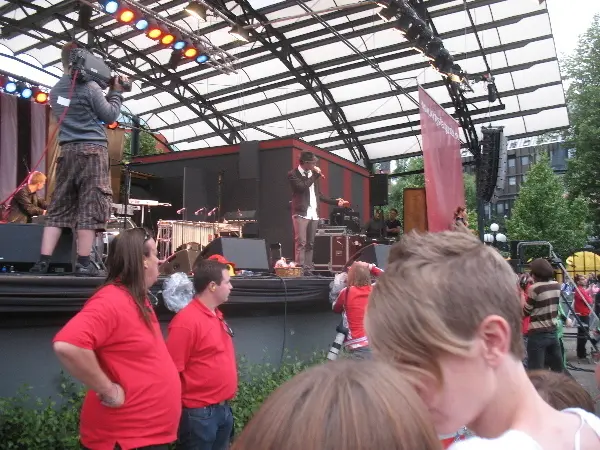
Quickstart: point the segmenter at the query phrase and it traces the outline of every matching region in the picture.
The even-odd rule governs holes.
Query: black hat
[[[301,153],[300,158],[300,163],[317,163],[318,160],[314,153],[307,151],[305,151]]]

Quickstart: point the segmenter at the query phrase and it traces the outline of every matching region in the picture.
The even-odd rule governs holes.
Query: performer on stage
[[[53,114],[58,117],[64,117],[60,126],[59,135],[60,155],[57,160],[56,171],[56,184],[48,210],[46,224],[42,240],[40,260],[29,270],[34,273],[47,273],[51,258],[62,232],[63,228],[77,229],[77,261],[74,275],[89,276],[105,276],[89,259],[96,232],[105,228],[110,215],[112,196],[109,172],[108,144],[104,123],[112,123],[119,117],[121,107],[123,86],[116,80],[106,96],[95,81],[82,82],[76,81],[74,85],[70,71],[70,54],[78,45],[72,41],[63,47],[61,55],[64,74],[50,92],[50,102]]]
[[[295,263],[304,268],[306,274],[310,275],[313,268],[313,248],[318,222],[318,201],[342,207],[347,202],[341,198],[333,199],[321,195],[319,182],[323,178],[320,168],[316,166],[318,160],[312,152],[305,151],[300,156],[299,166],[288,173],[288,177],[292,191],[292,216],[294,229],[295,251]]]
[[[45,215],[47,207],[46,201],[38,197],[37,192],[44,188],[46,181],[46,177],[42,172],[35,171],[29,176],[28,184],[21,188],[13,197],[10,204],[10,210],[8,218],[8,223],[31,223],[33,216],[38,216]]]

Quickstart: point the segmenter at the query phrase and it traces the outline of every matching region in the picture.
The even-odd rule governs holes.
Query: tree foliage
[[[512,210],[511,218],[506,221],[508,233],[511,240],[548,241],[552,244],[556,252],[564,258],[573,250],[584,246],[587,239],[587,204],[582,198],[568,199],[566,195],[562,179],[553,172],[548,156],[544,154],[539,161],[530,168],[527,180],[521,184],[519,195]]]
[[[580,36],[579,43],[575,51],[564,63],[565,74],[570,83],[567,93],[567,100],[571,122],[571,126],[567,138],[575,147],[575,156],[569,161],[565,181],[571,198],[581,196],[587,199],[589,203],[594,235],[600,235],[600,15],[596,15],[590,28]]]
[[[395,178],[389,191],[388,208],[394,208],[398,210],[400,220],[403,220],[403,211],[404,189],[409,188],[423,188],[425,185],[424,174],[414,174]],[[400,160],[397,161],[397,166],[394,173],[398,173],[409,172],[424,169],[423,157],[414,157]]]
[[[147,130],[141,130],[140,133],[140,141],[139,156],[147,156],[162,153],[162,150],[156,147],[161,143]],[[131,133],[126,133],[124,140],[124,146],[123,153],[125,158],[131,158],[132,155],[131,150]]]

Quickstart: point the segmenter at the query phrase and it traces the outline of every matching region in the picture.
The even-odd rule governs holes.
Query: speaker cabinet
[[[44,226],[37,224],[16,224],[10,223],[0,225],[0,269],[5,266],[7,271],[12,267],[18,272],[27,272],[39,259]],[[73,233],[70,229],[65,229],[60,238],[49,265],[49,273],[69,273],[74,271],[76,252]]]
[[[388,192],[389,182],[387,174],[375,174],[370,177],[370,207],[379,206],[383,206],[388,204]]]
[[[418,232],[426,232],[428,228],[427,219],[426,192],[424,188],[408,188],[404,190],[403,216],[404,234],[414,230]]]
[[[353,255],[352,255],[347,264],[349,266],[356,261],[360,261],[375,265],[380,268],[385,270],[387,265],[391,246],[383,244],[370,244],[361,249]]]
[[[267,254],[267,245],[264,239],[250,239],[242,238],[220,237],[207,245],[202,252],[202,257],[207,258],[216,254],[220,254],[235,265],[236,269],[247,270],[259,272],[266,272],[270,271],[269,261]]]
[[[177,272],[182,272],[188,274],[190,274],[193,270],[194,263],[200,254],[200,250],[188,249],[183,249],[170,256],[159,268],[159,273],[166,275],[170,275]]]

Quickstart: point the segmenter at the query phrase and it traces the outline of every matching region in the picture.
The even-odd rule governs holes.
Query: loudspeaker
[[[5,266],[8,271],[12,265],[16,272],[27,272],[38,260],[40,256],[40,250],[44,226],[37,224],[16,224],[11,223],[0,225],[0,269]],[[76,247],[71,229],[65,229],[60,238],[49,265],[49,273],[66,273],[73,272],[76,258]]]
[[[259,141],[246,141],[241,143],[240,142],[238,163],[239,171],[239,180],[250,179],[258,180],[260,178],[259,163]]]
[[[172,255],[159,267],[159,271],[161,274],[168,275],[178,272],[182,272],[188,274],[192,273],[194,263],[200,254],[200,250],[189,249],[185,249],[177,252]]]
[[[385,270],[388,262],[389,253],[391,246],[383,244],[371,244],[364,247],[350,257],[345,267],[349,267],[354,261],[359,261],[366,262],[370,264],[374,264],[378,267]]]
[[[491,201],[497,189],[503,189],[504,185],[503,183],[506,175],[507,151],[507,141],[504,136],[502,127],[482,127],[483,138],[481,142],[481,155],[479,164],[477,168],[476,180],[478,197],[485,202]]]
[[[389,188],[388,174],[375,174],[370,176],[370,204],[371,208],[375,206],[382,206],[388,204],[388,186]]]
[[[250,239],[242,238],[220,237],[207,245],[202,252],[202,257],[207,258],[218,253],[234,264],[236,269],[256,271],[259,272],[270,271],[267,253],[267,245],[264,239]]]

